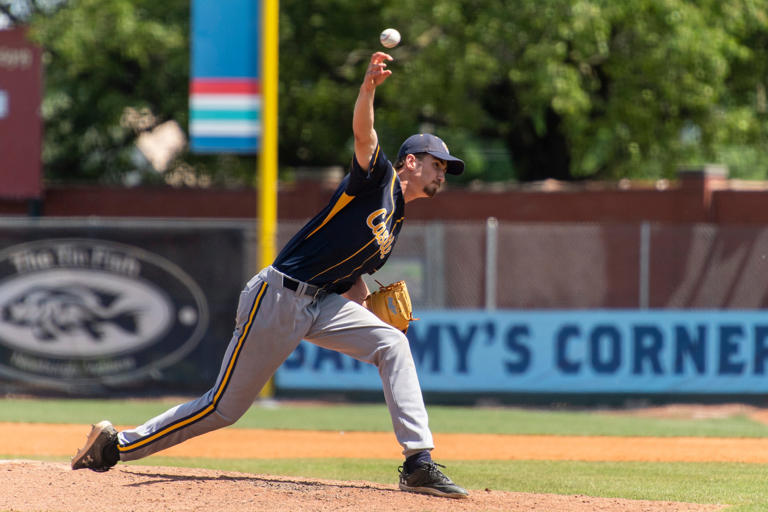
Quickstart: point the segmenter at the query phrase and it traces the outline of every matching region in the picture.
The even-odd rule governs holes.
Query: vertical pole
[[[487,310],[495,310],[497,305],[497,264],[498,230],[498,220],[494,217],[489,217],[486,222],[486,250],[485,273],[485,306]]]
[[[262,10],[261,45],[262,121],[262,135],[258,177],[260,227],[259,232],[259,258],[261,269],[273,263],[276,253],[277,193],[277,172],[278,160],[277,156],[278,100],[278,48],[279,0],[260,0]],[[274,396],[274,378],[272,378],[260,392],[260,398],[270,398]]]
[[[638,305],[640,309],[648,309],[649,305],[649,299],[650,259],[650,226],[649,222],[645,221],[641,223],[640,236],[639,259],[638,285],[639,289]]]
[[[275,245],[277,214],[277,136],[278,114],[278,40],[279,0],[261,0],[262,9],[262,132],[261,151],[259,161],[259,207],[260,229],[259,234],[260,264],[262,268],[271,264],[274,259],[276,250]]]

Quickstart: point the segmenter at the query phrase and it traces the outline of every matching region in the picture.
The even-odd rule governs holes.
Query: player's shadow
[[[147,477],[146,481],[137,482],[127,485],[127,487],[140,487],[171,482],[193,482],[220,481],[249,482],[257,486],[262,486],[274,489],[284,488],[290,490],[295,490],[299,488],[330,488],[371,490],[385,492],[401,492],[397,489],[376,487],[370,485],[340,482],[301,481],[297,480],[283,479],[255,476],[234,476],[230,475],[208,476],[168,474],[157,472],[153,473],[127,471],[136,476]]]

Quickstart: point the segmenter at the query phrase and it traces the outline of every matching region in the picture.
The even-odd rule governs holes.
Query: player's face
[[[433,197],[438,191],[445,180],[445,176],[447,165],[446,161],[434,157],[426,153],[418,162],[420,169],[416,169],[421,181],[423,193],[428,197]]]

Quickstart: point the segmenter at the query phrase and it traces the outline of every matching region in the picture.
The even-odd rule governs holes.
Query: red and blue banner
[[[190,106],[189,129],[191,151],[201,153],[231,152],[236,153],[255,153],[260,149],[261,127],[260,32],[260,2],[256,0],[230,0],[223,2],[208,0],[193,0],[192,5],[192,63],[190,87]]]

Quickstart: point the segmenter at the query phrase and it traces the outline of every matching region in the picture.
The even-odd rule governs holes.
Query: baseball
[[[380,35],[380,41],[383,46],[387,48],[393,48],[399,44],[401,39],[400,33],[396,29],[392,28],[386,28]]]

